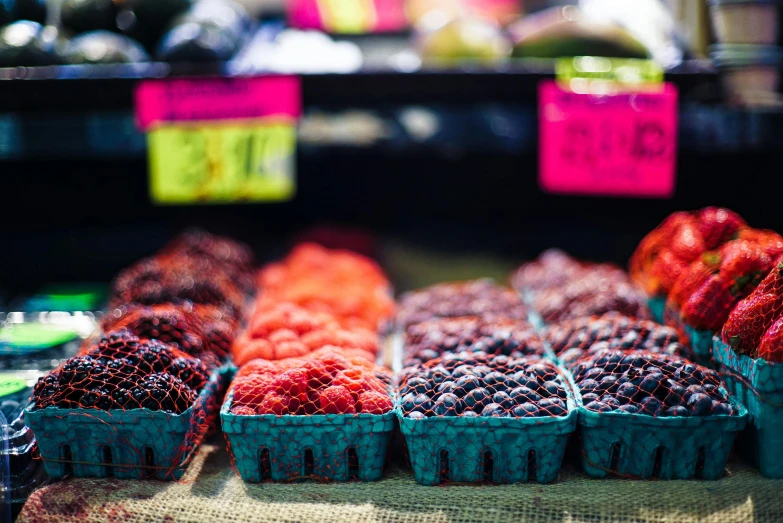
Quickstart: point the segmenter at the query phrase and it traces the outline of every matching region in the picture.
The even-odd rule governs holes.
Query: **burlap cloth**
[[[387,470],[386,479],[376,483],[323,484],[311,483],[250,485],[243,483],[230,467],[228,454],[216,439],[215,444],[204,445],[182,481],[175,483],[105,479],[73,479],[49,485],[33,493],[19,517],[18,522],[209,522],[462,522],[469,523],[517,521],[542,522],[735,522],[783,522],[783,481],[767,480],[741,461],[731,461],[726,478],[716,482],[694,481],[640,481],[613,479],[591,480],[568,464],[555,484],[541,485],[420,487],[416,485],[410,472],[402,469]]]

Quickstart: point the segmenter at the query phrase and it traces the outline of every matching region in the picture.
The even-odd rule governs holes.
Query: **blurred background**
[[[333,246],[348,246],[379,257],[401,290],[444,279],[505,274],[509,267],[554,245],[579,257],[625,263],[642,236],[672,211],[718,205],[735,209],[755,227],[782,228],[774,174],[783,137],[778,88],[780,62],[779,8],[775,2],[683,0],[586,0],[569,2],[538,0],[1,0],[0,5],[0,245],[0,302],[9,307],[51,283],[108,282],[119,269],[156,250],[183,227],[198,226],[248,242],[263,260],[279,257],[293,242],[308,238]],[[200,75],[229,77],[285,72],[301,76],[303,112],[297,135],[295,196],[284,202],[159,206],[150,199],[146,136],[134,124],[133,91],[142,79]],[[555,58],[582,55],[651,59],[680,92],[676,190],[669,200],[552,195],[542,191],[538,183],[537,86],[555,75]]]

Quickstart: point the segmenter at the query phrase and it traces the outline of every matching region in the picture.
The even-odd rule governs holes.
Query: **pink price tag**
[[[278,118],[296,121],[300,116],[302,111],[300,78],[292,76],[266,76],[262,77],[218,78],[185,78],[146,80],[140,83],[135,92],[136,116],[138,126],[143,130],[147,130],[156,123],[167,122],[231,120],[267,118]]]
[[[554,81],[545,81],[539,85],[539,134],[540,162],[539,181],[543,190],[552,193],[660,198],[669,198],[674,194],[677,144],[677,90],[672,84],[665,84],[661,92],[642,92],[607,95],[579,94],[561,89]]]

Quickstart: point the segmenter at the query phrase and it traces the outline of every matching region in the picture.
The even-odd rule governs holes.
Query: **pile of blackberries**
[[[530,355],[544,356],[545,348],[543,341],[532,326],[525,320],[502,319],[490,320],[479,317],[467,317],[465,318],[443,318],[411,325],[406,331],[403,355],[403,366],[409,366],[424,363],[448,353],[471,352],[480,352],[496,355],[504,355],[514,358]]]
[[[489,319],[506,318],[527,320],[528,311],[521,298],[514,290],[501,286],[488,279],[479,279],[470,281],[439,284],[405,294],[401,297],[397,321],[400,326],[405,327],[418,323],[439,318],[454,318],[470,316],[481,316]]]
[[[398,399],[404,416],[413,419],[448,416],[477,417],[506,417],[523,418],[564,416],[568,413],[566,388],[558,369],[552,364],[537,357],[521,358],[510,358],[504,355],[464,353],[449,354],[421,365],[406,368],[402,372],[398,388]]]
[[[591,356],[583,357],[570,367],[585,406],[589,410],[599,412],[613,411],[662,417],[673,417],[731,415],[736,413],[727,396],[717,372],[677,357],[639,352],[628,353],[618,350],[603,350]]]
[[[177,414],[184,412],[194,403],[198,393],[205,385],[209,378],[207,367],[198,359],[192,357],[159,341],[138,339],[125,330],[103,337],[84,354],[71,358],[58,368],[39,380],[34,389],[33,395],[36,410],[49,407],[68,408],[94,408],[103,410],[143,408]]]
[[[594,353],[606,348],[628,351],[643,351],[673,355],[683,355],[685,350],[675,329],[647,320],[635,319],[615,312],[611,312],[599,317],[578,318],[564,321],[548,326],[542,335],[562,361],[568,362],[573,361],[587,353]]]

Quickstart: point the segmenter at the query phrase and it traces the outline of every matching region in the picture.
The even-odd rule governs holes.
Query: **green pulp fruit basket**
[[[716,335],[714,339],[713,355],[719,370],[728,387],[747,408],[750,414],[750,423],[747,428],[739,437],[738,451],[758,467],[764,476],[779,479],[783,478],[783,364],[768,362],[762,359],[753,359],[747,356],[738,354]]]
[[[690,345],[693,352],[693,360],[697,363],[704,366],[713,367],[712,351],[714,332],[703,330],[698,330],[688,325],[684,325],[683,327],[689,339]]]
[[[567,415],[558,417],[516,418],[484,417],[434,417],[416,420],[404,416],[398,407],[400,428],[408,448],[416,482],[422,485],[436,485],[447,482],[466,483],[478,483],[483,482],[504,484],[531,481],[550,483],[556,480],[561,466],[569,435],[574,432],[578,414],[575,400],[566,379],[562,377],[567,394]]]
[[[180,415],[146,409],[116,410],[46,408],[35,411],[33,402],[25,411],[25,421],[36,437],[47,474],[55,479],[67,476],[131,479],[148,478],[166,480],[181,479],[194,452],[206,433],[212,418],[217,414],[221,394],[230,379],[226,368],[215,369],[193,405]]]
[[[221,424],[228,441],[231,454],[241,478],[246,482],[257,483],[267,480],[284,481],[309,478],[332,481],[346,481],[350,480],[373,481],[381,479],[387,451],[395,425],[395,411],[380,415],[369,414],[287,415],[237,415],[230,412],[233,396],[229,394],[221,410]]]
[[[577,386],[573,388],[580,408],[579,419],[579,429],[583,468],[590,477],[603,478],[610,474],[638,478],[681,479],[719,479],[722,475],[736,435],[745,427],[747,420],[747,410],[732,398],[732,405],[738,410],[738,414],[701,417],[655,417],[643,414],[632,414],[619,411],[599,412],[589,411],[584,406]]]

